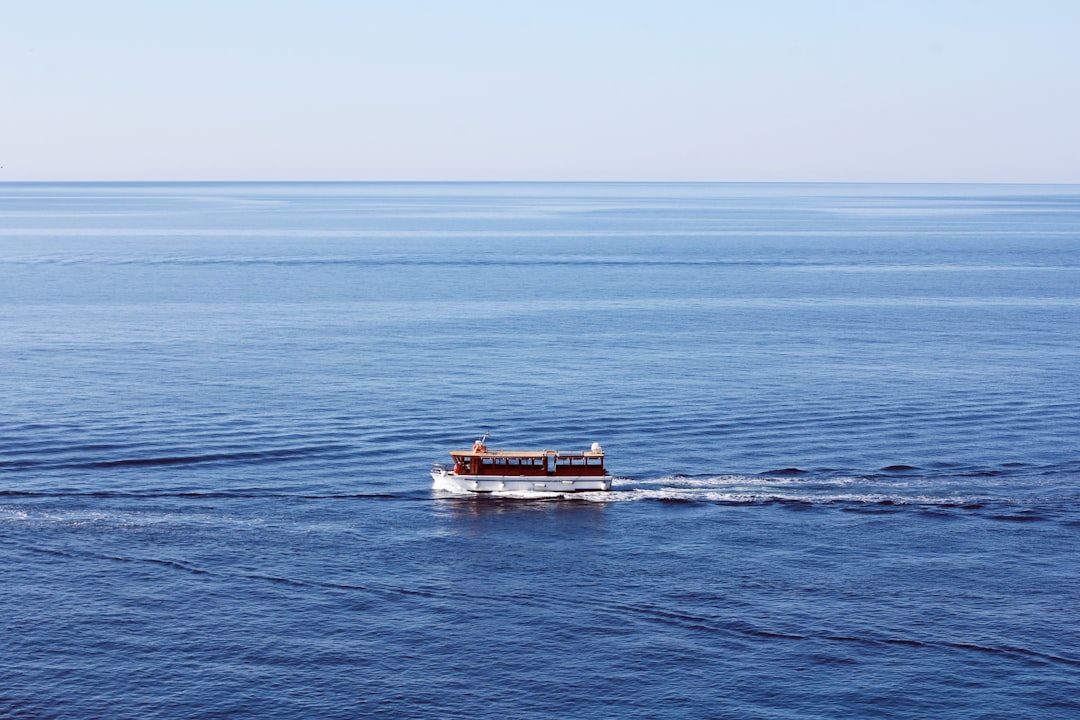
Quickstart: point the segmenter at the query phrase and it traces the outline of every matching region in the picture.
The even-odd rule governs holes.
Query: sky
[[[0,0],[0,181],[113,181],[172,180],[907,182],[1080,183],[1080,0],[205,0]]]

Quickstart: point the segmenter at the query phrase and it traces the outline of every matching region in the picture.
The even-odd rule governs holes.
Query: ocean
[[[14,718],[1078,718],[1080,713],[1080,186],[544,183],[2,183],[0,195],[0,716]],[[614,490],[570,496],[455,496],[432,490],[429,469],[490,430],[492,448],[581,450],[602,443]]]

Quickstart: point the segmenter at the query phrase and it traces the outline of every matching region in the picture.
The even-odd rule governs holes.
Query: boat
[[[604,452],[599,443],[592,443],[590,450],[570,453],[547,449],[529,451],[488,449],[486,444],[489,434],[485,433],[470,449],[449,451],[454,464],[449,469],[440,463],[435,463],[431,472],[434,489],[459,493],[567,493],[589,491],[610,491],[611,479],[604,468]]]

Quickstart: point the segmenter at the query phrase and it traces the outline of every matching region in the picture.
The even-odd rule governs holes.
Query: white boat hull
[[[435,469],[430,473],[433,480],[433,489],[457,493],[493,493],[497,492],[522,493],[534,492],[541,493],[563,492],[608,491],[611,487],[611,478],[607,476],[578,476],[556,477],[541,476],[533,477],[524,476],[470,475],[460,475],[444,469]]]

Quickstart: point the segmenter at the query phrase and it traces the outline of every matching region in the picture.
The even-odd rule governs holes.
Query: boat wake
[[[820,477],[792,473],[762,476],[728,474],[704,477],[674,475],[652,479],[614,478],[611,492],[578,493],[567,499],[608,503],[631,502],[704,503],[740,505],[788,504],[802,506],[840,506],[846,509],[878,511],[908,507],[933,509],[940,508],[981,509],[985,507],[1050,506],[1076,499],[1058,495],[1055,489],[1004,484],[999,488],[988,488],[984,483],[976,490],[960,478],[947,481],[940,478],[914,477],[856,476]]]

